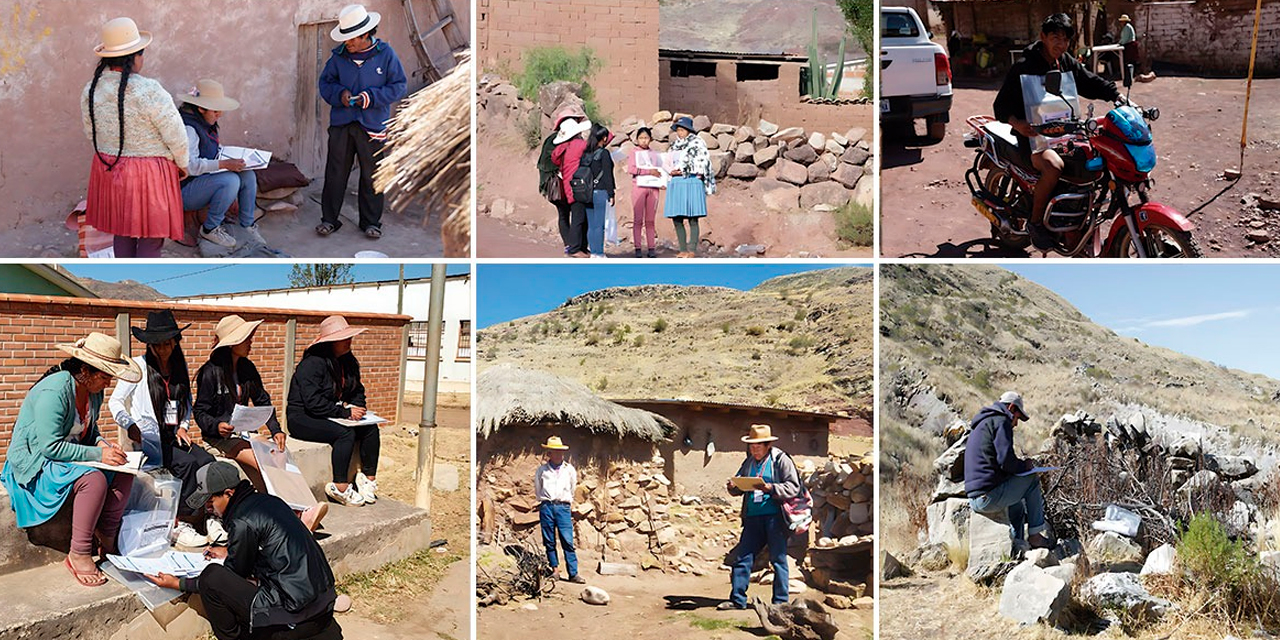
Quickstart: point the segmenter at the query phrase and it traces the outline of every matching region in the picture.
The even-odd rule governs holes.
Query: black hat
[[[155,344],[179,337],[183,331],[191,325],[190,323],[179,328],[171,310],[149,311],[145,328],[141,329],[135,327],[131,328],[134,337],[141,342],[149,344]]]
[[[228,462],[220,460],[208,463],[197,470],[196,477],[196,485],[192,493],[187,500],[187,505],[193,509],[201,509],[212,495],[236,487],[240,481],[240,472],[236,466]]]

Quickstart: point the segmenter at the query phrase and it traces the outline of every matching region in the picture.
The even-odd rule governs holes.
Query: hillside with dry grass
[[[1022,392],[1033,419],[1018,430],[1020,449],[1034,451],[1061,415],[1082,409],[1096,416],[1143,414],[1166,433],[1193,433],[1221,449],[1249,452],[1273,463],[1280,438],[1280,381],[1219,365],[1125,337],[1093,322],[1055,293],[1004,269],[983,265],[885,265],[881,273],[881,452],[885,502],[902,508],[881,509],[897,521],[882,520],[882,528],[892,549],[913,548],[919,521],[933,487],[932,461],[944,448],[938,431],[957,418],[966,420],[1008,388]]]
[[[847,266],[773,278],[748,291],[716,287],[661,285],[609,288],[577,296],[552,311],[489,327],[477,333],[480,369],[506,362],[544,370],[581,382],[605,398],[693,399],[870,416],[872,400],[873,326],[873,270]]]

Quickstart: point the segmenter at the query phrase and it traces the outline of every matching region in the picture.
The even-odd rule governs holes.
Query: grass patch
[[[580,96],[584,103],[584,110],[591,121],[606,124],[594,91],[589,82],[590,78],[604,67],[604,62],[590,47],[582,47],[573,52],[558,46],[534,47],[525,50],[522,57],[523,65],[522,71],[513,75],[512,80],[522,98],[537,103],[540,88],[560,80],[581,84]]]
[[[652,329],[654,333],[662,333],[667,329],[669,325],[667,321],[663,318],[659,318],[652,324]]]
[[[717,631],[735,629],[748,629],[754,626],[752,623],[746,621],[727,619],[712,618],[704,616],[691,612],[680,614],[692,627],[706,631]]]
[[[528,113],[525,117],[517,121],[517,127],[521,138],[527,149],[532,150],[540,147],[544,140],[541,121],[541,113],[540,109],[534,109]]]
[[[874,238],[873,214],[871,208],[851,200],[844,206],[834,213],[836,220],[836,232],[839,239],[849,243],[854,246],[872,246]]]

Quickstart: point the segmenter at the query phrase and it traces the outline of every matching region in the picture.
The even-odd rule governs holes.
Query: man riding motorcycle
[[[1068,51],[1076,32],[1069,15],[1058,13],[1050,16],[1043,22],[1039,39],[1024,51],[1024,58],[1011,67],[993,105],[995,118],[1010,125],[1014,131],[1023,155],[1029,155],[1033,166],[1041,174],[1034,190],[1033,205],[1028,231],[1034,246],[1043,251],[1051,250],[1056,243],[1053,234],[1046,229],[1043,222],[1047,206],[1064,167],[1063,160],[1032,127],[1030,114],[1023,95],[1022,76],[1033,76],[1042,78],[1051,71],[1058,70],[1072,75],[1079,95],[1091,99],[1115,102],[1123,99],[1115,84],[1085,69]]]

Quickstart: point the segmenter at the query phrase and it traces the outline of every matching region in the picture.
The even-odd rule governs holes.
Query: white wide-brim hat
[[[583,120],[579,121],[571,120],[562,120],[556,136],[553,141],[553,144],[560,144],[573,138],[591,129],[592,123],[588,120]]]
[[[134,21],[127,17],[113,19],[104,24],[101,29],[101,42],[94,49],[95,54],[104,58],[120,57],[135,53],[142,50],[152,42],[152,34],[147,31],[140,31]]]
[[[190,104],[210,110],[223,112],[237,110],[240,106],[240,102],[227,96],[222,83],[209,79],[200,79],[192,92],[178,96],[183,103]]]
[[[354,4],[344,7],[340,13],[338,24],[331,32],[331,38],[338,42],[343,42],[360,36],[374,29],[380,23],[381,15],[377,12],[370,12],[363,5]]]

